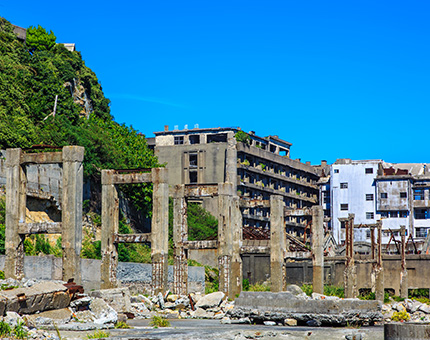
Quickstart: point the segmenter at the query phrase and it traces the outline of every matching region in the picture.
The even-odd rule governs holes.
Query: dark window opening
[[[374,219],[374,213],[372,212],[366,212],[366,219]]]
[[[190,144],[200,144],[200,135],[190,135],[189,138]]]
[[[407,193],[405,192],[400,192],[400,198],[407,198]]]
[[[274,145],[270,145],[270,152],[276,153],[274,152],[276,152],[276,146]]]
[[[174,143],[175,145],[179,145],[184,144],[184,137],[182,136],[175,136],[174,139]]]
[[[372,174],[373,172],[373,168],[365,168],[365,173],[368,174]]]
[[[343,189],[348,188],[348,183],[344,182],[346,183],[340,183],[340,188]]]
[[[190,171],[189,174],[189,182],[192,183],[197,183],[197,171]]]
[[[198,164],[198,155],[194,153],[190,154],[189,155],[189,164],[190,168],[197,168]]]
[[[414,200],[424,200],[424,190],[422,189],[414,189]]]
[[[227,142],[227,134],[223,133],[225,134],[211,134],[207,135],[207,143],[223,142]]]
[[[388,198],[388,194],[386,193],[381,193],[381,198],[384,199]]]
[[[334,173],[339,173],[339,169],[334,169]]]
[[[373,201],[374,199],[374,198],[373,194],[366,194],[366,201]]]
[[[348,204],[341,204],[340,206],[340,210],[344,210],[342,211],[348,210]]]

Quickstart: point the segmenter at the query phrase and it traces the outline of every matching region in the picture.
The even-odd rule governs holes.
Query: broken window
[[[276,151],[276,146],[272,144],[270,144],[270,152],[275,153]]]
[[[180,145],[184,144],[184,137],[182,136],[175,136],[174,139],[174,144],[176,145]]]
[[[343,189],[348,188],[348,183],[344,182],[346,183],[340,183],[340,188]]]
[[[200,135],[190,135],[189,138],[190,144],[200,144]]]
[[[227,134],[223,133],[224,134],[219,133],[221,134],[208,134],[207,137],[207,143],[225,142],[227,142]]]
[[[366,201],[373,201],[374,199],[374,195],[372,194],[366,194]]]
[[[366,212],[366,219],[374,219],[374,212]]]
[[[424,200],[424,190],[422,189],[414,189],[414,200]]]
[[[373,168],[365,168],[365,173],[368,174],[373,174]]]
[[[386,193],[381,193],[381,199],[387,199],[388,198],[388,194]]]
[[[344,210],[342,211],[348,210],[348,204],[340,204],[340,210]]]
[[[407,193],[405,192],[400,192],[400,198],[407,198]]]
[[[192,168],[197,168],[198,166],[198,157],[197,153],[190,153],[189,156],[189,167]]]
[[[198,181],[197,171],[190,171],[189,174],[189,182],[190,184],[197,183]]]

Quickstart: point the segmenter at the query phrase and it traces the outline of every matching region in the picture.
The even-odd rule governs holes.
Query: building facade
[[[318,176],[316,170],[309,164],[305,164],[297,160],[290,159],[290,151],[291,143],[285,141],[276,136],[260,137],[253,132],[245,133],[238,128],[187,129],[170,131],[166,126],[164,131],[155,132],[155,140],[148,139],[148,143],[153,145],[155,153],[161,163],[165,163],[169,171],[169,184],[214,184],[228,181],[235,185],[239,196],[244,200],[269,200],[271,195],[282,195],[287,209],[305,208],[318,204]],[[256,206],[255,208],[242,208],[243,226],[269,228],[270,214],[269,208]],[[288,231],[298,234],[302,234],[309,218],[305,216],[286,217],[286,226]],[[216,216],[217,212],[217,204],[215,199],[202,199],[203,206]],[[238,132],[242,138],[237,138]]]

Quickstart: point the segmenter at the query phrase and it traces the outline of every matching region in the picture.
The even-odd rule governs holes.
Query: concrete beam
[[[18,228],[18,233],[21,234],[27,235],[34,234],[61,234],[62,232],[62,223],[60,222],[40,222],[38,223],[19,223]]]
[[[6,205],[5,228],[5,250],[6,254],[5,265],[5,274],[6,278],[21,279],[24,275],[24,235],[20,235],[18,228],[19,222],[25,222],[26,202],[26,177],[24,169],[20,166],[22,154],[21,148],[6,149]]]
[[[152,168],[153,192],[153,212],[152,219],[151,242],[152,274],[152,288],[154,295],[160,292],[164,293],[167,289],[168,249],[168,221],[169,201],[168,170],[165,168]]]
[[[63,161],[63,156],[62,152],[43,152],[41,153],[22,153],[21,160],[21,164],[31,163],[38,164],[45,164],[62,163]]]
[[[62,190],[63,194],[62,201],[62,228],[63,266],[63,280],[67,281],[72,277],[76,283],[81,284],[81,266],[80,255],[82,244],[82,212],[83,190],[83,166],[82,162],[84,157],[84,148],[79,146],[65,146],[62,151],[63,171],[63,177]]]
[[[270,230],[271,236],[270,240],[271,248],[270,256],[271,266],[271,291],[276,292],[284,291],[286,288],[286,275],[284,259],[286,250],[286,235],[284,219],[284,203],[282,197],[278,195],[271,195],[270,200],[271,205],[270,212]]]
[[[112,184],[130,184],[147,183],[152,181],[152,174],[150,173],[138,173],[116,174],[115,172],[112,176]]]
[[[313,274],[313,290],[315,293],[324,294],[324,251],[323,247],[324,237],[324,232],[323,219],[324,215],[323,210],[321,206],[312,206],[312,252]]]
[[[187,249],[197,250],[198,249],[217,249],[218,247],[218,240],[201,240],[197,241],[188,241],[184,242],[184,247]]]
[[[102,253],[101,276],[101,288],[104,289],[114,288],[118,286],[116,274],[118,263],[118,253],[114,238],[118,232],[119,204],[118,193],[114,183],[107,184],[112,176],[114,170],[102,170],[102,217],[102,228],[101,245]]]
[[[199,184],[189,184],[184,186],[184,196],[188,198],[199,197],[197,198],[206,197],[213,197],[218,195],[218,185],[216,184],[207,184],[203,185]]]
[[[114,243],[149,243],[151,240],[151,233],[140,233],[138,234],[115,234],[114,237]]]

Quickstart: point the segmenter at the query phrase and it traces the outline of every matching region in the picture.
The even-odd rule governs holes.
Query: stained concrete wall
[[[120,262],[117,271],[117,276],[123,285],[130,286],[134,292],[150,292],[151,288],[152,274],[152,264],[130,263]],[[24,261],[24,273],[26,278],[52,280],[61,280],[62,274],[62,259],[51,256],[25,256]],[[82,279],[82,284],[87,292],[94,289],[100,289],[100,271],[101,261],[93,259],[81,259]],[[205,292],[205,274],[204,267],[189,267],[188,274],[189,292]],[[168,283],[169,289],[172,289],[173,283],[173,266],[169,266],[168,271]],[[4,271],[5,256],[0,256],[0,269]]]

